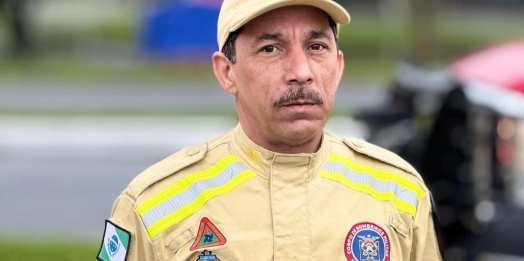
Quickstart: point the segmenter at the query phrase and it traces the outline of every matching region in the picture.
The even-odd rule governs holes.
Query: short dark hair
[[[236,63],[236,53],[235,42],[242,30],[242,28],[239,28],[239,29],[235,31],[230,33],[221,51],[233,64]],[[329,18],[329,24],[332,30],[335,37],[335,41],[337,45],[337,50],[338,48],[337,27],[337,25],[334,20],[330,17]]]

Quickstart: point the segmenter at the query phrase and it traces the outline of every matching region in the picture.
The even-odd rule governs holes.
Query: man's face
[[[261,15],[244,26],[236,41],[236,63],[230,65],[231,86],[225,90],[236,96],[241,125],[251,139],[260,145],[289,146],[299,146],[313,140],[319,141],[324,127],[333,105],[335,93],[343,71],[343,60],[342,53],[338,52],[334,34],[329,24],[328,15],[319,9],[305,6],[291,6],[277,9]]]

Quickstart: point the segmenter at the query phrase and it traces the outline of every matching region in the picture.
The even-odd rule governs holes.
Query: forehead
[[[309,6],[288,6],[269,11],[261,15],[244,25],[243,31],[259,32],[274,31],[302,25],[313,26],[315,30],[322,29],[329,29],[329,17],[327,13],[315,7]]]

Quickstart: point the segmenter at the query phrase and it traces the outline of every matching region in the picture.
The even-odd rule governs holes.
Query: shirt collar
[[[329,145],[331,144],[327,141],[325,131],[323,134],[321,145],[318,151],[314,153],[303,153],[291,154],[279,153],[268,150],[254,143],[246,134],[239,123],[230,136],[230,142],[235,153],[240,157],[242,161],[261,176],[265,178],[269,176],[271,169],[274,164],[286,164],[281,162],[294,162],[295,165],[298,161],[308,165],[308,180],[314,178],[328,156],[330,150]],[[278,159],[286,158],[286,161],[278,160]]]

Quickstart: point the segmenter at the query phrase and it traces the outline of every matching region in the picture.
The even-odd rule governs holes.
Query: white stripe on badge
[[[117,233],[115,226],[109,222],[106,222],[106,228],[104,238],[104,246],[111,261],[125,261],[127,250],[123,244]],[[117,240],[113,237],[115,236]]]

